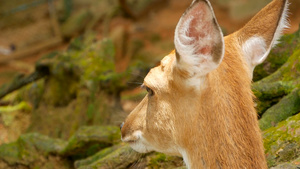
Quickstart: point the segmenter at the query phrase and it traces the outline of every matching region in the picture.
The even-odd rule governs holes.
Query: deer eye
[[[143,86],[146,90],[148,92],[149,96],[153,96],[154,94],[153,90],[150,88],[146,86]]]
[[[147,93],[148,91],[149,96],[153,96],[154,94],[153,90],[151,88],[147,87],[146,86]]]

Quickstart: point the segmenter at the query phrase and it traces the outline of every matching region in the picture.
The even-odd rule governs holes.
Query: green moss
[[[18,118],[18,115],[21,113],[26,113],[31,112],[32,108],[32,106],[26,102],[24,101],[21,102],[16,104],[17,105],[0,106],[0,115],[2,122],[5,126],[11,126],[14,122],[15,124]],[[19,129],[15,129],[16,131]]]
[[[37,108],[42,99],[43,93],[44,95],[45,85],[45,79],[41,79],[39,80],[34,82],[30,84],[25,87],[21,88],[22,89],[18,91],[18,94],[16,98],[15,97],[15,101],[22,101],[22,100],[30,102],[33,106],[33,108]]]
[[[46,154],[47,155],[50,153],[57,153],[63,150],[63,149],[66,145],[66,142],[62,140],[58,139],[54,139],[50,138],[47,136],[41,135],[37,133],[27,133],[29,134],[22,135],[19,139],[18,141],[23,143],[23,145],[27,145],[27,147],[31,147],[28,149],[34,149],[40,152],[42,152]]]
[[[256,97],[260,99],[261,100],[269,100],[273,98],[280,97],[281,97],[290,93],[295,87],[293,83],[294,82],[287,81],[289,82],[277,81],[269,83],[263,83],[259,81],[252,85],[252,90]]]
[[[141,154],[136,152],[135,151],[131,149],[129,145],[126,145],[122,146],[111,153],[110,153],[104,157],[88,165],[82,166],[81,166],[77,169],[96,168],[110,168],[119,169],[128,167],[128,166],[136,161],[140,158],[141,158]]]
[[[187,169],[187,167],[185,166],[180,167],[174,168],[177,169]]]
[[[33,134],[27,134],[23,135],[15,142],[10,143],[8,144],[4,144],[0,146],[0,159],[6,161],[8,164],[13,165],[19,164],[28,165],[40,159],[40,155],[42,154],[46,156],[51,153],[57,153],[62,150],[62,149],[65,145],[65,142],[61,140],[56,139],[52,139],[46,136],[42,136],[42,135],[35,133],[31,133]]]
[[[296,79],[298,79],[300,75],[300,53],[300,48],[298,47],[289,58],[284,65],[279,68],[281,69],[279,69],[271,75],[265,78],[260,81],[262,83],[268,83],[278,81],[288,82],[291,81],[295,83],[296,81],[296,84],[300,82]]]
[[[53,64],[50,64],[50,76],[47,77],[45,81],[45,88],[43,97],[44,101],[51,105],[57,106],[61,106],[66,105],[73,99],[76,97],[76,93],[79,86],[78,79],[79,81],[79,73],[75,66],[74,68],[70,62],[64,60],[62,55],[56,56],[64,61],[61,61],[56,58],[52,59],[54,60],[47,61]]]
[[[50,157],[52,155],[61,155],[70,159],[73,160],[85,158],[88,156],[91,156],[96,153],[96,157],[93,158],[100,158],[100,154],[103,158],[105,153],[108,154],[119,147],[112,148],[110,152],[108,150],[101,153],[97,153],[100,150],[104,148],[112,145],[119,142],[120,136],[119,127],[109,126],[101,126],[99,127],[83,127],[78,130],[68,141],[64,141],[59,139],[54,139],[35,133],[31,133],[23,135],[15,142],[7,144],[0,145],[0,161],[4,161],[10,165],[18,165],[23,164],[29,166],[35,165],[42,158]],[[41,164],[37,164],[37,166],[41,166]]]
[[[150,159],[150,161],[148,165],[153,166],[151,167],[158,166],[160,163],[165,162],[166,162],[167,156],[164,154],[160,153],[156,153],[156,155]]]
[[[1,145],[0,148],[0,158],[6,162],[11,165],[22,162],[21,154],[19,148],[20,147],[18,143],[16,142],[12,142],[14,143],[5,144]]]
[[[300,146],[300,113],[296,115],[287,119],[287,120],[281,122],[275,127],[270,128],[264,131],[263,136],[265,151],[269,167],[274,166],[282,162],[290,161],[297,158],[300,154],[298,150]]]
[[[75,72],[79,77],[78,81],[75,77],[75,84],[79,84],[82,86],[87,86],[91,90],[93,89],[93,85],[97,85],[101,87],[101,89],[109,93],[117,94],[121,90],[127,86],[127,83],[132,75],[131,73],[140,66],[143,65],[136,62],[132,62],[128,69],[124,72],[120,73],[116,72],[115,65],[115,47],[113,43],[110,39],[104,39],[100,41],[96,42],[91,42],[94,40],[88,36],[82,38],[78,38],[72,41],[69,51],[66,52],[58,56],[52,61],[50,61],[54,66],[51,70],[51,75],[54,75],[54,77],[59,78],[55,81],[63,82],[70,81],[70,84],[74,84],[68,79],[62,79],[58,77],[70,77],[70,73]],[[54,88],[52,93],[59,93],[59,88]],[[56,85],[55,83],[50,86],[63,86],[60,88],[69,90],[62,85]]]
[[[281,98],[279,97],[275,98],[272,98],[274,99],[259,101],[261,100],[256,100],[256,108],[255,106],[258,116],[259,114],[259,119],[260,119],[263,113],[271,107],[280,101]]]
[[[299,112],[300,110],[300,73],[300,38],[300,31],[299,31],[293,36],[297,37],[296,44],[293,44],[298,46],[293,52],[284,65],[283,65],[275,72],[269,76],[253,84],[253,90],[255,95],[259,98],[262,103],[258,103],[258,112],[263,115],[259,122],[261,129],[266,129],[269,127],[274,126],[279,122]]]
[[[297,45],[300,44],[300,28],[298,31],[294,33],[289,35],[285,35],[281,37],[280,42],[274,49],[272,49],[269,55],[266,60],[261,64],[257,66],[256,67],[254,71],[253,81],[257,81],[272,74],[273,73],[285,63],[294,52],[294,49],[297,49]]]
[[[85,29],[85,27],[91,20],[93,16],[93,15],[89,10],[83,9],[85,10],[82,10],[73,15],[69,18],[68,18],[66,22],[65,21],[61,27],[61,31],[63,36],[69,38],[81,32]]]
[[[98,127],[95,126],[91,127],[81,127],[69,140],[66,146],[62,151],[61,154],[67,155],[78,154],[78,152],[84,153],[82,152],[89,153],[86,151],[94,151],[93,146],[97,150],[110,146],[118,141],[119,141],[120,135],[120,131],[118,127],[110,126],[100,126]],[[96,146],[94,145],[97,144]]]
[[[28,111],[30,112],[32,108],[31,107],[29,104],[23,101],[15,105],[11,106],[12,105],[4,106],[0,106],[0,113],[8,112],[21,111],[19,110],[24,111]]]
[[[286,63],[290,63],[287,65],[286,64],[284,68],[286,68],[284,72],[283,73],[284,75],[283,80],[285,81],[289,81],[294,80],[300,77],[300,50],[299,48],[290,56],[289,60],[291,61]],[[300,48],[300,45],[299,46]]]
[[[159,153],[155,152],[147,156],[147,167],[151,169],[161,168],[166,169],[170,169],[178,167],[183,165],[183,161],[181,157],[172,156],[166,155],[162,153]]]
[[[293,92],[283,98],[275,105],[270,108],[264,113],[259,121],[259,125],[262,130],[264,130],[270,127],[277,125],[277,123],[286,119],[291,116],[297,114],[299,111],[300,113],[300,89],[298,89],[296,88]]]
[[[76,169],[77,168],[84,167],[84,166],[89,165],[103,158],[114,151],[120,148],[123,145],[117,145],[103,149],[100,151],[91,156],[88,157],[88,158],[80,160],[75,161],[74,165]]]

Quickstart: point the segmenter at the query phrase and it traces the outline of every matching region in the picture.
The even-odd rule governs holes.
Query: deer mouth
[[[140,131],[136,131],[130,135],[126,136],[121,138],[122,141],[129,144],[131,148],[140,153],[145,153],[153,151],[152,145],[151,147],[144,138],[143,139],[142,132]]]
[[[141,137],[142,133],[139,131],[137,131],[131,134],[132,135],[128,135],[126,136],[121,138],[122,141],[126,143],[133,144],[137,142]]]
[[[122,139],[122,141],[126,143],[133,144],[137,142],[137,140],[126,140]]]

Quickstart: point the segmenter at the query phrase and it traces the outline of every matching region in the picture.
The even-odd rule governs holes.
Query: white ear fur
[[[242,51],[250,67],[251,73],[252,73],[254,69],[257,65],[262,63],[267,57],[271,50],[278,42],[284,30],[284,29],[289,28],[289,24],[287,20],[288,14],[288,1],[286,1],[280,20],[277,27],[270,45],[268,47],[263,37],[255,36],[251,37],[247,40],[246,40],[242,46]]]
[[[288,1],[286,1],[285,6],[282,13],[278,26],[274,35],[272,43],[270,47],[271,48],[275,46],[275,45],[279,43],[279,41],[278,41],[282,35],[284,30],[289,28],[290,26],[289,22],[288,21],[288,13],[289,15],[288,9],[289,5],[290,5]]]
[[[181,18],[178,23],[175,32],[175,36],[174,41],[176,50],[178,57],[177,61],[176,66],[187,71],[192,75],[203,76],[215,69],[216,69],[221,62],[224,54],[224,46],[223,35],[221,30],[217,22],[212,8],[209,2],[207,1],[194,0],[190,7]]]
[[[264,39],[261,37],[255,36],[250,38],[243,44],[242,49],[244,56],[246,56],[247,62],[248,62],[252,72],[255,67],[255,66],[263,62],[266,58],[269,52],[267,50],[267,46]]]

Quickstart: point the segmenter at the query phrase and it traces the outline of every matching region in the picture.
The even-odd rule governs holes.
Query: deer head
[[[142,153],[154,151],[183,156],[188,168],[227,168],[232,169],[239,168],[267,168],[265,160],[263,147],[260,132],[257,121],[257,116],[254,108],[253,97],[250,86],[254,67],[264,61],[271,49],[276,43],[286,25],[287,7],[287,0],[274,0],[262,10],[240,30],[224,38],[211,6],[208,0],[194,0],[191,5],[181,17],[176,28],[174,42],[176,49],[160,61],[160,65],[152,69],[145,78],[142,87],[148,91],[147,95],[135,109],[130,113],[121,129],[123,141],[129,143],[134,150]]]

